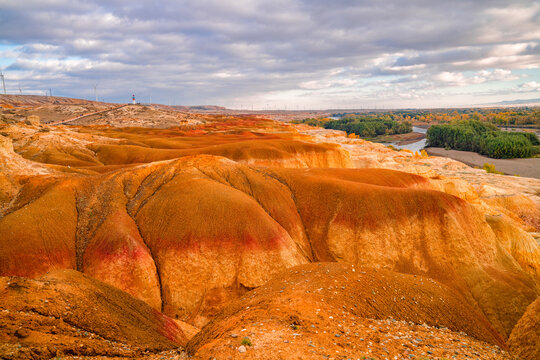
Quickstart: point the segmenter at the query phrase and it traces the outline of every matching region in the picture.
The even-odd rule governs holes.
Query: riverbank
[[[426,133],[413,132],[409,134],[406,134],[409,136],[398,138],[396,140],[396,144],[400,146],[413,144],[426,138]]]
[[[509,175],[518,175],[524,177],[528,177],[540,179],[540,158],[512,159],[493,159],[473,152],[453,150],[446,150],[443,148],[435,148],[431,147],[425,149],[429,155],[447,157],[464,163],[470,166],[476,166],[482,168],[485,163],[495,164],[496,170]]]
[[[411,132],[410,133],[387,135],[382,135],[371,138],[362,138],[362,139],[376,143],[391,144],[396,144],[401,145],[410,144],[421,140],[427,137],[426,136],[425,133]]]

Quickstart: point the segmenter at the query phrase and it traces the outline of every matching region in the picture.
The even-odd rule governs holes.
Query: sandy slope
[[[62,270],[53,272],[38,280],[14,277],[0,277],[0,328],[0,357],[4,359],[46,359],[67,354],[75,355],[136,356],[148,351],[155,352],[172,349],[186,344],[188,338],[176,322],[156,311],[146,304],[117,289],[72,270]]]

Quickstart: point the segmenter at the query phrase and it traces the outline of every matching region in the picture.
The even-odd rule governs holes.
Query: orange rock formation
[[[185,345],[189,339],[175,321],[163,315],[146,304],[113,287],[102,283],[72,270],[59,270],[37,280],[14,277],[0,277],[0,308],[2,312],[0,319],[0,357],[7,359],[49,359],[58,355],[115,356],[139,356],[148,351],[152,352],[170,349]]]
[[[539,298],[529,306],[523,316],[515,326],[509,339],[508,344],[515,355],[516,354],[520,358],[526,360],[531,360],[540,358],[540,347],[539,343],[540,335],[540,298]]]
[[[299,266],[288,270],[271,281],[246,295],[229,306],[198,333],[188,344],[188,350],[196,359],[221,358],[279,359],[335,357],[340,358],[383,358],[406,357],[450,358],[454,356],[488,359],[512,358],[493,345],[506,346],[481,313],[472,311],[466,299],[453,289],[424,277],[399,274],[394,272],[334,263],[319,263]],[[245,354],[239,353],[238,349],[246,336],[250,342]],[[440,346],[445,342],[451,343],[449,347]]]
[[[267,281],[278,272],[295,265],[315,261],[336,261],[391,269],[401,272],[428,276],[461,291],[470,302],[478,305],[502,336],[506,337],[527,307],[538,295],[534,277],[528,274],[502,245],[480,212],[464,200],[433,190],[425,177],[381,169],[266,169],[249,167],[226,159],[212,156],[196,156],[145,165],[94,176],[72,176],[62,180],[26,183],[20,194],[35,194],[34,198],[19,196],[0,221],[0,274],[34,277],[56,268],[75,268],[120,288],[170,315],[201,325],[233,298]],[[517,241],[514,246],[520,254],[527,250]]]
[[[203,116],[197,125],[185,123],[169,129],[99,126],[48,126],[9,118],[0,123],[0,275],[35,278],[59,269],[73,269],[122,290],[145,302],[156,311],[200,327],[215,318],[190,347],[199,356],[210,356],[220,349],[238,354],[231,339],[223,337],[227,317],[238,328],[244,315],[255,323],[269,317],[258,304],[280,303],[279,319],[270,318],[284,335],[289,315],[317,322],[304,309],[323,309],[335,313],[339,307],[356,319],[351,327],[375,340],[372,327],[395,327],[414,336],[438,336],[449,341],[463,341],[477,351],[506,356],[485,342],[503,347],[517,322],[535,315],[522,315],[539,294],[540,249],[530,232],[537,231],[540,212],[531,189],[515,195],[504,190],[505,179],[480,184],[439,174],[443,172],[467,171],[462,163],[435,159],[425,160],[355,139],[343,144],[338,138],[327,138],[332,144],[300,134],[287,125],[252,117]],[[301,264],[308,285],[300,287],[301,276],[288,273],[300,292],[275,292],[284,270]],[[331,281],[339,281],[354,289],[353,294],[327,292]],[[305,265],[316,262],[338,262],[368,269],[365,276],[351,273],[350,265]],[[337,346],[310,332],[310,340],[338,349],[346,344],[344,336]],[[240,303],[254,308],[250,313],[228,304],[244,295]],[[88,278],[69,271],[75,283],[88,283]],[[123,114],[122,123],[128,117],[160,112],[137,107],[145,114]],[[524,179],[516,179],[517,188],[524,189],[531,183]],[[319,323],[327,331],[335,331],[333,323]],[[275,345],[273,336],[259,338],[265,343]],[[316,294],[321,284],[320,299],[299,294]],[[512,339],[526,339],[519,332],[513,332]],[[197,331],[182,323],[188,334]],[[261,349],[252,358],[265,358]],[[380,168],[350,169],[359,165]],[[369,297],[372,288],[373,302],[361,302]],[[257,289],[272,280],[267,290]],[[390,167],[417,173],[397,172]],[[389,317],[401,322],[393,326]]]

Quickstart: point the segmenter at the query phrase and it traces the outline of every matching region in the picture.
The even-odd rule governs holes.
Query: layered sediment
[[[506,358],[506,340],[515,353],[529,352],[534,303],[539,293],[540,249],[534,237],[540,216],[532,179],[517,179],[516,186],[508,189],[508,177],[485,177],[455,161],[398,152],[357,139],[345,139],[338,134],[299,130],[264,119],[205,116],[198,125],[159,129],[88,126],[54,127],[31,122],[4,121],[1,126],[0,165],[0,275],[25,277],[13,280],[27,290],[15,292],[6,281],[3,291],[14,299],[34,301],[29,292],[69,287],[83,310],[95,305],[85,294],[104,294],[102,306],[116,312],[119,296],[143,316],[151,341],[117,356],[137,357],[147,350],[153,353],[169,349],[156,334],[163,333],[160,321],[173,321],[174,344],[185,345],[198,328],[208,324],[189,344],[190,352],[203,359],[222,353],[237,357],[239,344],[229,333],[237,334],[249,325],[257,344],[248,350],[253,358],[263,359],[286,339],[297,356],[313,350],[319,355],[329,355],[320,348],[344,349],[349,356],[403,354],[397,345],[382,339],[372,328],[409,334],[407,353],[425,357],[429,349],[409,339],[440,337],[432,356],[450,357],[444,348],[454,340],[467,344],[458,355],[482,354],[482,358]],[[362,345],[355,349],[349,347],[357,337],[379,344],[370,350]],[[135,346],[139,341],[114,332],[113,337]],[[60,297],[45,293],[58,308],[67,306]],[[156,323],[149,320],[149,311],[164,317]],[[340,334],[331,341],[319,332]],[[118,320],[130,328],[131,315]],[[13,330],[23,318],[13,318],[10,325]],[[14,330],[5,341],[17,342]],[[340,315],[340,323],[328,320]],[[298,326],[303,332],[288,333]]]

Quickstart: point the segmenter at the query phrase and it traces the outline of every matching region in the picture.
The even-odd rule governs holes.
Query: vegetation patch
[[[244,337],[241,342],[241,345],[248,346],[252,346],[252,342],[251,341],[248,337]]]
[[[540,107],[521,107],[512,109],[506,108],[471,108],[449,109],[407,109],[387,111],[380,111],[358,112],[351,114],[366,116],[365,115],[383,117],[388,116],[393,120],[402,121],[408,121],[414,124],[433,124],[448,123],[458,120],[476,120],[501,126],[524,127],[535,127],[540,126]],[[352,113],[334,113],[332,117],[341,117]]]
[[[479,121],[471,120],[454,121],[449,124],[431,126],[427,133],[427,146],[438,147],[442,147],[446,149],[450,149],[476,152],[492,158],[524,158],[531,157],[539,153],[540,147],[540,142],[535,134],[531,133],[513,133],[501,131],[493,125]]]
[[[413,131],[411,122],[402,120],[402,118],[394,119],[391,114],[348,114],[337,120],[333,120],[325,118],[317,119],[306,119],[301,122],[309,125],[323,127],[327,129],[341,130],[349,134],[355,134],[364,138],[371,138],[382,135],[389,135],[409,133]]]
[[[486,163],[483,165],[483,169],[488,173],[500,174],[502,175],[505,173],[496,170],[495,166],[494,164]]]

